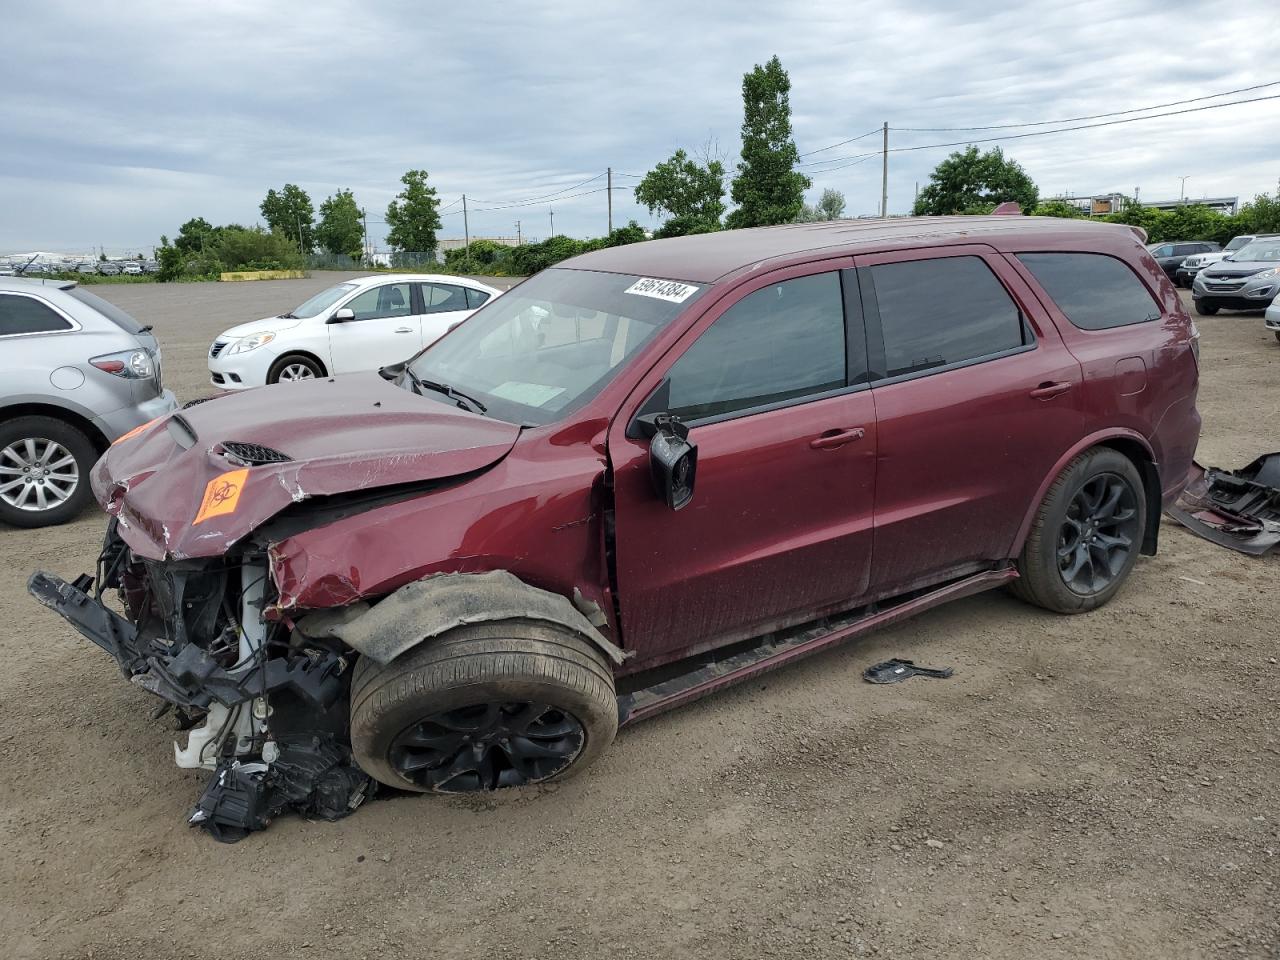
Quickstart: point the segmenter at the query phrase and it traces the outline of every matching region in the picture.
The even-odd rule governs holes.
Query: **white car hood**
[[[237,325],[222,332],[216,339],[226,341],[253,335],[266,331],[279,332],[299,326],[305,318],[292,318],[270,317]]]

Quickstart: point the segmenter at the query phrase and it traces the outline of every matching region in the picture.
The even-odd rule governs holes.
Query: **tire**
[[[62,420],[44,416],[27,416],[0,422],[0,521],[16,527],[31,528],[63,524],[75,518],[91,498],[89,472],[98,458],[98,452],[91,440],[82,430]],[[25,483],[33,468],[42,471],[38,483]],[[39,498],[45,499],[49,506],[39,508]],[[61,478],[74,476],[73,483]]]
[[[1107,603],[1118,591],[1130,573],[1138,557],[1147,520],[1147,504],[1142,480],[1135,465],[1119,451],[1098,447],[1076,457],[1054,481],[1039,508],[1017,563],[1020,578],[1012,584],[1015,595],[1028,602],[1060,614],[1086,613]],[[1098,511],[1104,511],[1113,491],[1121,489],[1111,520],[1086,520],[1087,511],[1082,509],[1098,490],[1105,490]],[[1129,540],[1124,550],[1111,542]],[[1082,554],[1088,559],[1075,571]]]
[[[1198,315],[1205,316],[1215,316],[1219,311],[1219,307],[1212,305],[1205,304],[1203,301],[1197,300],[1194,305]]]
[[[351,688],[351,744],[360,768],[382,783],[407,791],[447,793],[474,792],[564,779],[583,770],[604,751],[617,733],[618,711],[612,674],[599,652],[586,641],[553,625],[510,620],[459,627],[406,653],[385,666],[363,657],[356,663]]]
[[[301,354],[290,354],[282,357],[273,364],[268,374],[267,384],[319,378],[325,376],[324,371],[319,362],[312,358]]]
[[[1280,342],[1280,331],[1275,331],[1275,336],[1278,342],[1279,340]]]

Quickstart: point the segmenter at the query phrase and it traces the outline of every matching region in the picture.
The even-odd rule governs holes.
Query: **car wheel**
[[[1147,505],[1141,477],[1133,463],[1121,453],[1107,448],[1097,448],[1074,459],[1053,483],[1040,506],[1017,564],[1020,579],[1014,582],[1014,592],[1028,602],[1062,614],[1086,612],[1105,604],[1114,596],[1135,565],[1145,531]]]
[[[311,358],[301,355],[286,355],[278,360],[272,367],[267,378],[268,383],[292,382],[315,379],[324,375],[321,367],[318,362]]]
[[[553,626],[515,620],[459,627],[382,666],[364,656],[356,663],[351,690],[351,743],[357,762],[373,778],[397,788],[416,792],[464,793],[535,784],[570,777],[593,762],[614,738],[619,718],[612,674],[599,653],[587,641]]]
[[[1219,307],[1207,304],[1202,301],[1197,300],[1195,303],[1195,308],[1198,315],[1205,316],[1215,316],[1219,311]]]
[[[1279,340],[1280,342],[1280,331],[1275,331],[1275,336],[1278,342]]]
[[[60,524],[73,519],[83,508],[90,497],[89,472],[98,456],[93,444],[82,430],[52,417],[30,416],[17,418],[0,424],[0,520],[13,526],[30,528]]]

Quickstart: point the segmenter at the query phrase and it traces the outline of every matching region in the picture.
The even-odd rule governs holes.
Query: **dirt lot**
[[[625,732],[590,774],[562,786],[487,800],[398,799],[372,803],[344,822],[310,824],[291,817],[236,846],[221,846],[183,822],[208,775],[174,768],[167,722],[148,719],[155,701],[124,683],[109,660],[25,595],[25,577],[37,566],[70,576],[92,569],[104,523],[92,513],[70,526],[31,534],[0,528],[0,657],[0,953],[7,957],[637,957],[1280,957],[1280,631],[1279,558],[1247,559],[1166,526],[1160,556],[1141,561],[1127,589],[1105,610],[1077,618],[1052,617],[996,592],[961,602]],[[1280,446],[1280,347],[1253,314],[1203,319],[1202,462],[1235,466]],[[325,280],[231,285],[96,287],[158,330],[170,383],[184,400],[207,392],[203,351],[221,328],[295,305]],[[954,679],[873,688],[859,679],[865,665],[896,655],[957,668]]]

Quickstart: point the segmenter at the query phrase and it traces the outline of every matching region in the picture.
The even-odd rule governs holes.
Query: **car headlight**
[[[1280,275],[1280,268],[1273,268],[1255,274],[1250,277],[1250,281],[1275,278]]]
[[[149,379],[155,374],[155,364],[151,355],[146,349],[134,349],[92,358],[88,361],[95,367],[108,373],[127,379]]]
[[[263,332],[258,334],[242,338],[236,341],[227,352],[229,355],[245,353],[258,348],[274,340],[276,335],[272,332]]]

